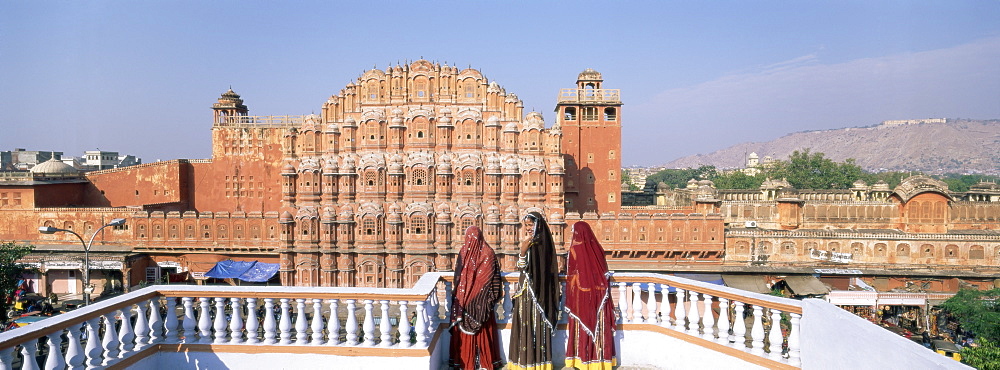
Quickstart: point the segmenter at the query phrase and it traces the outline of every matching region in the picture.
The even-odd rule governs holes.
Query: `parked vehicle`
[[[960,353],[961,349],[954,343],[946,340],[936,339],[938,340],[932,340],[932,348],[934,351],[947,357],[949,357],[957,361],[961,361],[962,358]]]

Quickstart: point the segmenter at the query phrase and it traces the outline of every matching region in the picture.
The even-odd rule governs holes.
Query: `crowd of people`
[[[584,222],[574,223],[572,243],[568,252],[566,292],[561,292],[555,248],[548,225],[541,214],[532,212],[523,218],[524,238],[520,244],[517,266],[520,272],[517,288],[513,295],[512,325],[506,364],[508,369],[548,370],[563,367],[553,364],[553,340],[560,311],[560,301],[565,294],[565,310],[568,320],[565,366],[586,369],[610,369],[617,365],[614,341],[615,315],[610,292],[609,273],[603,249],[588,224]],[[455,286],[451,309],[451,346],[450,367],[457,369],[499,369],[506,365],[500,350],[500,337],[495,315],[496,308],[504,296],[498,260],[493,250],[486,242],[480,229],[474,226],[466,230],[464,243],[455,266]]]

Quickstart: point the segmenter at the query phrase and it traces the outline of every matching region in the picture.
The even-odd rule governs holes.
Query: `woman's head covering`
[[[502,283],[498,261],[493,250],[486,242],[480,229],[474,225],[466,230],[464,244],[460,252],[456,265],[454,277],[454,291],[452,305],[452,322],[458,321],[459,328],[468,334],[474,334],[481,328],[486,320],[491,319],[497,302],[502,298]]]
[[[609,294],[608,269],[604,251],[588,223],[581,221],[573,224],[573,240],[569,252],[567,271],[567,292],[566,309],[572,320],[577,320],[584,329],[593,337],[600,317],[605,314],[610,314],[613,309]]]
[[[551,326],[555,325],[558,318],[560,297],[560,286],[558,276],[558,265],[554,245],[549,227],[543,216],[537,212],[530,212],[524,218],[534,220],[535,226],[528,251],[527,264],[523,272],[530,281],[530,287],[545,318]]]

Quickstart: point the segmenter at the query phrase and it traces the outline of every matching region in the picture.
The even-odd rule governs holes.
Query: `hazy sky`
[[[522,99],[527,110],[541,111],[550,126],[559,89],[573,87],[579,71],[592,67],[603,74],[606,88],[622,89],[624,165],[656,165],[687,155],[707,153],[746,141],[766,141],[796,131],[871,125],[887,119],[930,118],[1000,119],[1000,1],[588,1],[367,1],[352,3],[329,1],[0,1],[0,149],[53,150],[76,156],[96,148],[137,155],[145,160],[211,157],[211,104],[230,86],[243,97],[252,115],[297,115],[318,112],[323,102],[368,69],[421,58],[476,69]]]

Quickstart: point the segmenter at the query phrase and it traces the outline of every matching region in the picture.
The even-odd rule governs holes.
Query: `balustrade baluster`
[[[699,294],[693,291],[688,292],[689,305],[686,309],[688,320],[688,329],[693,335],[697,335],[700,330],[699,326],[700,322],[699,306]]]
[[[675,324],[674,326],[676,330],[682,331],[686,331],[686,324],[687,316],[685,307],[686,295],[686,290],[679,288],[675,288],[676,294],[676,302],[674,308]]]
[[[81,343],[81,331],[82,327],[78,325],[71,325],[67,330],[67,347],[65,357],[67,365],[67,369],[80,369],[84,368],[85,357]],[[6,358],[2,356],[2,352],[0,352],[0,358],[3,358],[3,363],[8,364]],[[3,368],[6,369],[13,369],[9,365]],[[11,351],[14,347],[10,347]]]
[[[166,314],[164,320],[165,340],[170,343],[175,343],[179,341],[179,331],[178,324],[179,324],[176,310],[177,308],[177,301],[175,297],[165,297],[165,308]]]
[[[735,314],[733,320],[733,329],[734,335],[733,342],[735,347],[741,349],[746,349],[746,328],[745,305],[743,302],[733,301],[735,308]]]
[[[700,307],[702,326],[702,338],[710,341],[715,339],[715,316],[713,308],[713,297],[706,293],[702,293],[702,301],[703,305]]]
[[[242,316],[242,307],[240,298],[233,297],[229,299],[232,312],[229,325],[230,339],[229,344],[238,344],[243,343],[243,331],[244,324]]]
[[[131,305],[123,308],[120,311],[122,318],[121,330],[119,332],[119,339],[120,345],[118,358],[126,358],[134,349],[134,339],[135,337],[131,319]]]
[[[46,358],[45,365],[45,370],[62,370],[66,365],[61,349],[62,338],[61,340],[62,331],[60,330],[47,335],[48,354]]]
[[[149,320],[150,332],[149,343],[154,344],[160,342],[164,339],[163,332],[163,322],[160,311],[160,305],[159,303],[160,297],[154,297],[149,300],[150,311],[149,312]]]
[[[322,311],[322,299],[313,299],[313,316],[311,325],[312,339],[310,343],[312,345],[323,345],[324,332],[323,334],[324,327]]]
[[[143,350],[149,346],[149,328],[147,319],[145,302],[140,302],[136,304],[136,322],[134,326],[135,330],[135,341],[134,350],[137,351]],[[89,342],[89,328],[87,332]]]
[[[771,315],[771,326],[768,334],[769,348],[769,356],[774,359],[780,358],[782,354],[782,348],[783,336],[781,330],[781,311],[772,308],[770,309]]]
[[[247,303],[246,308],[247,313],[246,326],[246,331],[247,339],[246,343],[251,344],[255,344],[260,343],[259,332],[260,324],[258,314],[257,298],[246,298]]]
[[[425,318],[425,301],[418,301],[414,302],[416,311],[417,318],[415,332],[416,330],[416,345],[419,347],[425,347],[428,345],[427,338],[427,322]]]
[[[36,356],[37,348],[37,339],[33,338],[21,344],[22,364],[21,370],[38,370],[39,368]],[[96,338],[96,333],[93,337]],[[97,367],[97,364],[93,365]]]
[[[626,283],[621,282],[618,283],[619,291],[619,299],[618,303],[620,316],[623,323],[628,322],[632,322],[628,315],[628,303],[626,291]]]
[[[291,335],[290,331],[292,327],[290,315],[290,306],[289,299],[285,298],[280,298],[280,304],[281,314],[279,326],[280,338],[279,344],[287,345],[291,343]]]
[[[763,318],[762,313],[763,307],[754,304],[753,309],[753,319],[751,331],[751,353],[755,354],[759,356],[764,356],[764,346],[763,348],[764,332],[762,318]]]
[[[661,319],[658,314],[656,303],[655,295],[656,289],[656,283],[648,282],[650,283],[646,283],[647,287],[647,293],[648,295],[646,303],[648,315],[645,322],[657,322]]]
[[[205,297],[199,298],[200,306],[199,319],[198,323],[200,338],[200,343],[212,343],[212,327],[210,301],[211,298]]]
[[[641,283],[632,283],[629,290],[632,295],[632,298],[629,303],[630,303],[628,312],[629,322],[643,322],[645,321],[642,315],[641,287],[640,286]]]
[[[388,347],[392,345],[391,334],[392,326],[391,321],[389,315],[389,300],[380,300],[381,316],[381,320],[380,324],[381,334],[379,346],[384,347]]]
[[[0,370],[12,370],[13,368],[14,352],[16,348],[13,344],[12,346],[0,349]]]
[[[102,345],[104,358],[103,365],[107,366],[114,362],[118,358],[120,342],[118,340],[118,334],[116,328],[116,313],[119,311],[112,311],[102,316],[104,317],[105,326],[104,335],[102,339]]]
[[[338,304],[338,299],[332,299],[329,301],[330,305],[330,314],[327,326],[328,338],[327,345],[336,345],[340,344],[340,326]]]
[[[560,302],[558,307],[566,307],[566,286],[567,286],[565,282],[560,283],[560,288],[559,292],[564,292],[560,296]],[[565,312],[561,312],[558,316],[558,323],[564,323],[568,322],[568,316]],[[449,320],[450,316],[450,312],[446,312],[446,320]]]
[[[452,282],[448,281],[444,281],[445,294],[444,307],[446,312],[445,313],[443,321],[447,321],[450,320],[450,303],[452,302],[452,298],[454,293],[453,290],[453,286]]]
[[[504,290],[503,301],[502,305],[503,309],[503,313],[500,318],[499,323],[505,323],[509,322],[512,318],[513,306],[511,292],[512,283],[504,280],[503,284]]]
[[[227,332],[226,331],[228,326],[227,323],[225,309],[225,298],[221,297],[214,297],[215,307],[215,315],[213,328],[214,330],[214,343],[219,344],[226,343]]]
[[[357,332],[359,328],[357,322],[355,300],[351,299],[345,300],[347,305],[346,307],[348,315],[345,326],[346,334],[346,345],[355,346],[359,344],[357,340]]]
[[[428,325],[428,331],[432,333],[434,330],[435,325],[438,321],[440,316],[439,312],[440,310],[439,304],[438,297],[439,292],[436,284],[432,291],[428,301],[427,309],[424,313],[428,316],[426,318]]]
[[[374,346],[375,330],[374,318],[373,311],[373,300],[364,300],[364,307],[365,317],[363,325],[364,339],[364,346]]]
[[[100,320],[101,316],[97,316],[87,321],[87,343],[85,347],[85,354],[87,358],[86,362],[87,368],[92,368],[100,366],[102,361],[100,342],[99,330]],[[34,343],[34,339],[30,342]]]
[[[184,309],[184,319],[182,323],[183,331],[183,343],[193,343],[197,342],[196,337],[197,320],[194,311],[193,297],[183,297],[182,302]]]
[[[305,309],[305,299],[299,297],[296,301],[296,306],[297,316],[295,324],[296,336],[295,344],[300,345],[306,345],[309,337],[307,332],[308,328],[308,321]]]
[[[271,345],[277,343],[276,336],[276,326],[274,314],[274,298],[264,298],[265,306],[265,317],[263,325],[264,325],[264,344]]]
[[[801,314],[795,313],[790,313],[791,318],[790,321],[790,325],[788,337],[788,350],[787,355],[789,363],[794,366],[797,366],[801,363],[800,358],[800,324]]]
[[[722,297],[718,297],[720,307],[719,318],[717,324],[717,337],[719,343],[727,344],[731,342],[732,338],[730,334],[729,300]]]
[[[659,284],[661,291],[660,305],[658,311],[659,322],[661,326],[668,326],[672,324],[672,320],[670,318],[669,289],[667,285],[663,284]]]
[[[411,346],[410,339],[411,338],[410,334],[411,326],[409,321],[408,308],[408,301],[398,301],[400,314],[399,317],[398,333],[399,341],[398,346],[401,347],[406,348]]]

